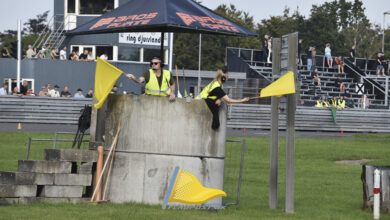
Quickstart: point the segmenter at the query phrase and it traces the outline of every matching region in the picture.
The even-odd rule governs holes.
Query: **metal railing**
[[[54,138],[52,139],[37,138],[33,138],[29,137],[28,140],[27,144],[26,155],[25,160],[28,160],[29,158],[31,147],[33,141],[40,142],[49,142],[53,141],[53,149],[57,149],[57,142],[74,142],[74,139],[57,139],[58,135],[59,134],[63,134],[76,135],[76,133],[70,132],[55,132],[54,134]],[[82,140],[82,142],[89,142],[89,140]],[[88,134],[87,134],[85,135],[90,135]]]

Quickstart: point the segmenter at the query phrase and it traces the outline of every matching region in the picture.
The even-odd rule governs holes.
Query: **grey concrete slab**
[[[23,185],[27,185],[34,184],[38,185],[53,184],[54,182],[54,176],[51,174],[39,173],[19,172],[8,172],[0,171],[0,184],[4,184]]]
[[[82,192],[83,186],[60,186],[48,185],[44,185],[40,197],[47,197],[54,198],[58,197],[71,198],[73,197],[80,198],[82,197]]]
[[[122,121],[117,147],[117,151],[130,152],[137,152],[158,153],[172,155],[176,155],[216,157],[224,157],[225,153],[226,125],[226,115],[227,110],[226,105],[222,105],[220,113],[220,121],[221,125],[218,131],[211,130],[212,115],[204,100],[194,100],[190,103],[185,102],[185,99],[178,99],[174,102],[169,102],[167,98],[148,96],[139,96],[136,100],[130,95],[110,95],[107,100],[107,116],[96,120],[105,120],[105,147],[109,148],[114,138],[119,121]]]
[[[64,185],[69,186],[67,185],[74,186],[90,186],[92,182],[92,174],[54,174],[54,185]]]
[[[88,202],[90,201],[90,198],[54,198],[36,197],[22,197],[18,198],[3,198],[7,201],[12,204],[30,204],[36,202],[55,203],[70,203],[72,204]]]
[[[44,161],[24,160],[19,160],[18,163],[18,170],[24,172],[28,172],[49,173],[71,173],[72,164],[71,162],[55,161]]]
[[[88,163],[83,163],[80,165],[78,173],[81,174],[92,174],[93,164],[93,162],[86,162]]]
[[[150,204],[162,204],[166,194],[176,166],[181,168],[194,174],[204,187],[223,189],[224,159],[203,158],[195,157],[187,157],[168,155],[155,155],[149,154],[145,155],[134,153],[116,152],[111,179],[108,190],[108,199],[113,202],[119,203],[124,202],[138,202]],[[221,199],[220,197],[209,202],[221,204]]]
[[[45,160],[54,161],[61,161],[82,162],[96,162],[97,160],[98,154],[97,156],[97,151],[91,150],[68,149],[45,149],[44,152],[44,156]]]
[[[32,197],[36,196],[37,190],[37,185],[0,185],[0,197],[4,198],[9,197]]]

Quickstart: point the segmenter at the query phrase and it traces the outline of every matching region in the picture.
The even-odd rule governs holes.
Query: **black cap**
[[[226,66],[225,66],[221,68],[222,72],[225,74],[227,74],[228,73],[227,68]]]
[[[61,88],[57,85],[55,85],[54,88]]]
[[[80,88],[78,89],[76,90],[78,91],[84,91]]]

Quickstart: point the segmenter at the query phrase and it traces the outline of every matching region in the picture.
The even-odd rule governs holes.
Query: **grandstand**
[[[358,107],[363,94],[367,94],[371,103],[370,108],[388,108],[388,104],[389,90],[390,85],[388,84],[389,76],[385,77],[380,77],[376,76],[376,61],[372,59],[364,59],[358,58],[352,62],[349,58],[344,58],[345,68],[345,74],[338,73],[336,64],[331,69],[326,66],[325,56],[319,55],[315,57],[318,70],[318,74],[321,80],[322,86],[315,86],[306,65],[306,55],[300,55],[302,62],[299,66],[298,74],[300,75],[300,98],[306,106],[313,106],[318,97],[327,98],[327,97],[340,96],[341,92],[335,82],[340,75],[345,85],[345,89],[349,89],[354,103],[354,107]],[[257,85],[263,85],[262,89],[272,81],[272,64],[262,61],[262,51],[254,49],[236,48],[228,47],[226,51],[227,60],[229,71],[246,72],[248,76],[247,82],[244,86],[244,90],[243,95],[251,96],[256,95],[251,88],[252,84],[250,79],[259,79]],[[357,86],[364,86],[363,92]]]

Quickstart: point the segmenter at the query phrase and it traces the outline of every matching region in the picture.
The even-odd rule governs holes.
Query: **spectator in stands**
[[[90,88],[87,94],[86,93],[86,98],[93,98],[93,90],[91,89]]]
[[[385,56],[384,52],[382,52],[381,59],[381,60],[383,67],[384,71],[384,75],[382,76],[385,76],[387,71],[388,71],[388,61],[386,57]]]
[[[268,41],[268,50],[267,63],[273,63],[271,62],[272,56],[272,38],[269,38]]]
[[[66,60],[67,58],[67,47],[65,46],[61,49],[60,54],[60,60]]]
[[[44,85],[43,87],[42,85],[41,90],[38,95],[39,96],[48,96],[48,92],[46,87]]]
[[[352,45],[351,49],[350,50],[350,55],[349,53],[350,57],[349,57],[351,61],[354,65],[356,65],[355,60],[355,53],[356,53],[355,49],[355,45]]]
[[[41,59],[45,59],[45,49],[46,51],[45,47],[41,47],[43,48],[38,52],[37,58]]]
[[[26,91],[26,96],[35,96],[36,94],[31,90],[33,89],[28,89],[27,93]]]
[[[20,93],[24,95],[26,95],[26,94],[28,90],[28,82],[25,80],[23,80],[22,84],[20,86]]]
[[[92,53],[92,51],[89,51],[87,57],[87,61],[94,61],[95,59]]]
[[[313,84],[320,87],[321,87],[321,82],[320,78],[318,74],[318,68],[315,68],[313,72],[312,70]]]
[[[345,108],[345,103],[346,105],[344,98],[343,100],[343,96],[341,94],[339,98],[337,101],[337,108],[343,108],[341,109]]]
[[[6,58],[10,58],[11,56],[8,49],[8,46],[4,46],[1,52],[1,57]]]
[[[345,86],[345,85],[341,77],[342,76],[338,76],[336,80],[336,84],[335,82],[336,88],[337,86],[340,90],[340,92],[344,92]]]
[[[312,55],[313,47],[310,46],[308,51],[307,52],[307,70],[309,71],[313,70],[312,69],[311,70],[313,62]]]
[[[325,52],[325,56],[327,60],[328,67],[331,68],[333,67],[333,59],[331,55],[330,43],[327,43],[326,45]]]
[[[19,92],[19,89],[15,86],[13,90],[13,91],[12,95],[15,96],[22,96],[23,94]]]
[[[297,63],[298,67],[300,65],[302,65],[301,60],[301,56],[302,42],[304,40],[300,39],[298,41],[298,54]]]
[[[51,56],[52,52],[51,45],[49,44],[47,44],[45,49],[44,52],[44,58],[47,59],[51,59],[52,57]]]
[[[30,59],[34,57],[36,54],[36,48],[34,49],[33,50],[32,45],[28,45],[28,50],[26,52],[26,58]]]
[[[104,53],[99,57],[104,60],[108,60],[108,57],[106,53]]]
[[[267,61],[268,53],[268,42],[269,36],[267,35],[265,35],[262,43],[263,59],[264,63],[265,62]]]
[[[384,71],[384,69],[382,61],[383,57],[382,59],[382,53],[378,53],[377,58],[377,76],[380,76],[381,71],[382,73],[382,75],[385,76]]]
[[[51,89],[51,85],[52,84],[48,83],[46,85],[47,92],[49,93]]]
[[[57,85],[55,85],[53,90],[50,90],[49,92],[49,96],[52,97],[60,97],[59,88],[59,86]]]
[[[353,108],[354,102],[353,104],[352,96],[349,90],[350,89],[346,89],[344,94],[344,98],[346,101],[346,107],[349,108]]]
[[[337,63],[338,69],[338,73],[344,73],[344,65],[342,56],[337,57],[335,60],[336,65]]]
[[[85,98],[83,94],[82,93],[83,91],[80,87],[77,91],[77,92],[74,96],[74,98]]]
[[[78,60],[78,55],[76,51],[72,51],[72,52],[69,56],[69,60]]]
[[[4,82],[3,87],[0,88],[0,96],[3,95],[7,95],[8,93],[8,85],[9,84],[5,83]]]
[[[60,97],[71,98],[72,96],[70,92],[69,91],[68,86],[64,86],[64,90],[61,92]]]
[[[89,50],[85,49],[83,54],[80,55],[79,58],[80,61],[88,61],[88,51]]]
[[[330,107],[331,107],[330,101],[332,100],[330,99],[324,98],[323,103],[323,107],[329,108]]]
[[[319,97],[316,103],[315,107],[317,107],[322,108],[323,106],[322,99],[323,98]]]
[[[59,59],[59,56],[58,49],[53,49],[51,53],[51,59]]]
[[[316,46],[313,46],[312,49],[312,63],[311,70],[315,70],[313,69],[316,68]]]
[[[337,107],[337,97],[335,96],[333,96],[333,99],[331,101],[331,106],[333,107]]]
[[[114,85],[114,86],[111,92],[109,93],[112,94],[117,94],[118,87],[116,86],[118,85]]]
[[[369,99],[366,94],[364,94],[362,100],[361,98],[360,107],[363,109],[368,109],[370,105],[370,103]]]

